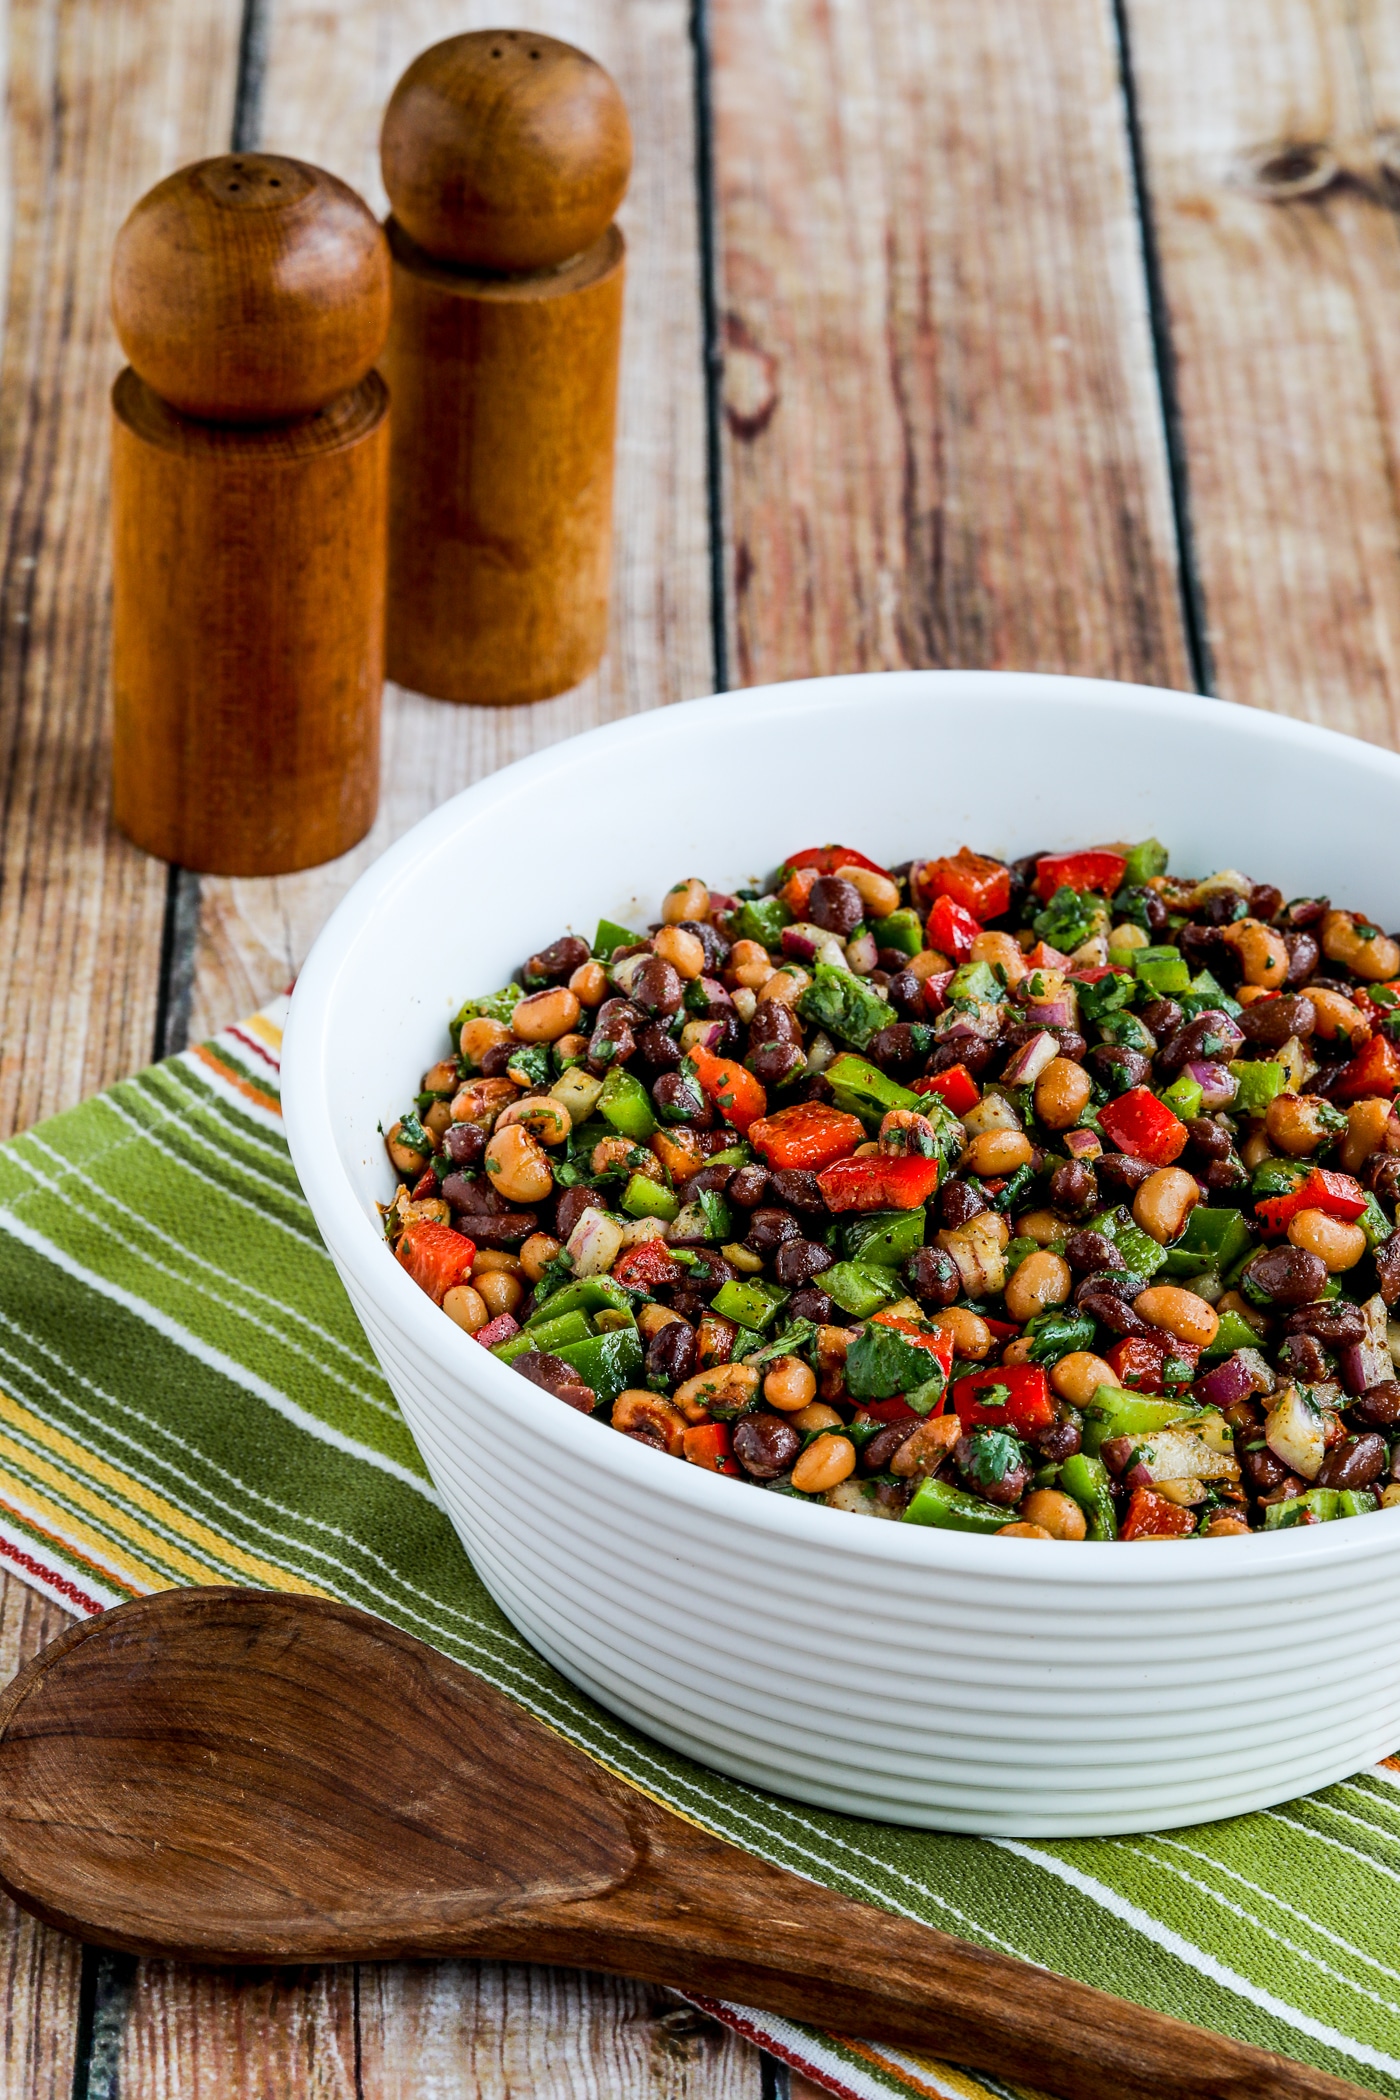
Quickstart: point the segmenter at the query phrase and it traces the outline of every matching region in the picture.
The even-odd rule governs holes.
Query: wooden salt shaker
[[[393,321],[383,363],[394,404],[389,551],[388,673],[394,680],[434,697],[473,703],[542,699],[574,685],[599,663],[607,636],[615,418],[625,265],[624,239],[612,220],[631,174],[631,135],[621,96],[608,73],[572,45],[526,31],[484,31],[456,36],[423,52],[399,81],[385,113],[381,144],[394,282]]]
[[[146,851],[194,870],[234,875],[281,874],[344,853],[366,833],[377,807],[389,444],[387,389],[372,367],[389,327],[390,265],[384,233],[356,193],[326,172],[286,157],[250,153],[197,162],[162,181],[138,203],[118,234],[113,263],[113,320],[130,363],[113,387],[115,819]]]

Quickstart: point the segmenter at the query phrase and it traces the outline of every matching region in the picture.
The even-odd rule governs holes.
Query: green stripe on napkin
[[[277,1107],[280,1006],[0,1147],[0,1556],[50,1593],[86,1611],[174,1583],[237,1581],[324,1592],[379,1613],[470,1666],[631,1781],[737,1843],[841,1890],[1194,2022],[1306,2061],[1400,2100],[1400,1773],[1388,1765],[1284,1809],[1153,1837],[1044,1842],[970,1840],[859,1821],[770,1797],[712,1774],[613,1721],[560,1678],[514,1633],[473,1575],[320,1242],[290,1166]],[[929,2091],[915,2058],[833,2037],[811,2037],[813,2055],[860,2090]],[[980,2089],[949,2070],[942,2091]]]

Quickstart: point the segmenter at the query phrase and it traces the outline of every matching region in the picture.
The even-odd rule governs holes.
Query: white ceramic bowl
[[[1160,835],[1184,870],[1237,865],[1293,894],[1327,892],[1400,924],[1400,875],[1392,853],[1400,807],[1400,757],[1283,719],[1185,695],[1074,679],[951,672],[842,676],[706,699],[606,727],[503,770],[435,811],[361,878],[322,933],[296,991],[284,1060],[284,1109],[294,1161],[319,1226],[467,1550],[503,1611],[567,1677],[633,1724],[726,1773],[835,1809],[962,1832],[1061,1835],[1159,1828],[1276,1802],[1349,1774],[1400,1743],[1400,1511],[1269,1536],[1138,1547],[990,1540],[836,1514],[676,1463],[566,1408],[498,1362],[443,1317],[384,1250],[373,1207],[393,1185],[378,1133],[446,1045],[444,1023],[464,995],[494,988],[565,924],[645,923],[672,881],[693,871],[728,886],[764,872],[802,844],[837,838],[890,862],[967,843],[1015,855],[1104,837]]]

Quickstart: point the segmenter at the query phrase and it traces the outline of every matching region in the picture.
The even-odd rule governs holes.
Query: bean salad
[[[1400,1231],[1400,938],[1324,897],[1293,898],[1229,868],[1200,878],[1170,873],[1167,850],[1150,840],[1005,860],[969,849],[887,868],[841,845],[795,852],[765,885],[721,894],[693,876],[676,884],[645,934],[603,920],[591,941],[567,933],[525,961],[518,982],[464,1003],[448,1048],[385,1139],[400,1185],[382,1215],[392,1254],[448,1318],[541,1390],[669,1458],[853,1514],[999,1536],[1092,1541],[1211,1537],[1337,1521],[1400,1505]]]

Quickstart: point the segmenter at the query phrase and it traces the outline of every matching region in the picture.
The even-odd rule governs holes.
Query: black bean
[[[945,1184],[938,1194],[938,1212],[942,1225],[954,1230],[989,1208],[985,1197],[967,1182],[955,1179]]]
[[[734,1280],[738,1274],[737,1267],[712,1248],[701,1245],[690,1247],[694,1260],[690,1272],[692,1280],[700,1289],[715,1292],[725,1283]],[[673,1297],[673,1309],[680,1310],[676,1297]]]
[[[1252,887],[1248,903],[1248,911],[1250,916],[1266,923],[1273,920],[1283,905],[1282,893],[1272,884],[1263,884]]]
[[[691,1324],[699,1322],[708,1310],[705,1298],[694,1286],[687,1282],[670,1288],[669,1297],[670,1307]]]
[[[769,1187],[768,1171],[760,1164],[755,1163],[738,1168],[726,1191],[730,1200],[747,1209],[752,1209],[763,1202]]]
[[[1285,1338],[1278,1351],[1277,1360],[1279,1368],[1288,1376],[1310,1384],[1328,1379],[1332,1368],[1331,1360],[1319,1341],[1308,1333],[1294,1333]]]
[[[971,1076],[978,1077],[991,1063],[997,1046],[992,1042],[973,1037],[939,1044],[932,1053],[925,1067],[925,1072],[932,1076],[949,1069],[956,1064],[962,1064]]]
[[[1238,1025],[1248,1043],[1272,1049],[1281,1048],[1292,1036],[1311,1037],[1316,1027],[1317,1015],[1313,1000],[1304,993],[1283,993],[1277,998],[1257,1001],[1246,1007],[1238,1018]]]
[[[870,1038],[864,1054],[884,1072],[911,1072],[927,1050],[928,1038],[926,1030],[920,1031],[910,1022],[896,1022],[878,1031]]]
[[[832,1323],[834,1313],[833,1301],[827,1293],[815,1287],[807,1287],[795,1292],[784,1310],[790,1319],[805,1319],[819,1325]]]
[[[952,1448],[953,1462],[969,1491],[996,1505],[1009,1508],[1020,1501],[1030,1482],[1030,1466],[1022,1456],[1009,1466],[1001,1480],[984,1481],[972,1468],[978,1441],[972,1436],[962,1436]]]
[[[561,1240],[567,1240],[585,1211],[606,1202],[599,1192],[584,1185],[580,1185],[563,1191],[558,1198],[556,1213],[556,1236]]]
[[[789,1241],[801,1239],[802,1233],[797,1221],[788,1211],[772,1206],[764,1206],[753,1211],[744,1243],[758,1253],[770,1253]]]
[[[804,1052],[795,1043],[771,1041],[758,1043],[750,1049],[746,1062],[748,1068],[765,1088],[776,1087],[805,1066]]]
[[[637,1055],[645,1065],[655,1071],[672,1071],[679,1067],[683,1054],[677,1041],[659,1022],[654,1021],[647,1024],[636,1036]]]
[[[1209,1161],[1204,1167],[1201,1178],[1209,1189],[1217,1193],[1228,1193],[1241,1191],[1249,1185],[1251,1177],[1237,1154],[1231,1152],[1226,1158]]]
[[[927,1309],[936,1310],[951,1305],[962,1292],[961,1274],[952,1255],[940,1249],[926,1247],[916,1251],[905,1263],[903,1274],[915,1299]]]
[[[1152,1000],[1141,1009],[1140,1017],[1144,1024],[1159,1042],[1163,1041],[1184,1023],[1184,1011],[1176,1001],[1167,997],[1161,997]]]
[[[578,936],[564,935],[528,959],[522,974],[526,985],[539,985],[563,981],[590,959],[589,944]]]
[[[484,1155],[486,1140],[485,1132],[473,1124],[458,1122],[450,1125],[443,1137],[443,1148],[450,1160],[461,1168],[478,1165]]]
[[[580,1412],[591,1412],[596,1404],[596,1393],[582,1379],[575,1369],[553,1354],[532,1350],[522,1353],[513,1359],[513,1369],[534,1384]]]
[[[805,1284],[834,1265],[834,1256],[823,1244],[800,1238],[788,1240],[779,1246],[774,1259],[774,1276],[779,1283],[791,1289]]]
[[[511,1207],[485,1177],[461,1172],[445,1175],[441,1185],[441,1194],[454,1211],[475,1215],[505,1215]]]
[[[820,876],[812,885],[806,908],[808,922],[843,939],[864,919],[864,905],[859,892],[851,883],[838,876]]]
[[[639,1009],[621,998],[605,1000],[598,1010],[589,1043],[588,1062],[595,1072],[604,1072],[614,1064],[624,1063],[634,1055],[636,1046],[635,1031],[645,1025],[645,1018]]]
[[[1070,1235],[1065,1245],[1065,1258],[1074,1272],[1082,1276],[1105,1270],[1124,1270],[1126,1266],[1123,1256],[1112,1242],[1103,1234],[1089,1230],[1080,1230]]]
[[[800,1433],[781,1416],[765,1411],[758,1411],[742,1417],[735,1423],[732,1442],[734,1456],[751,1477],[759,1479],[775,1479],[791,1466],[798,1454],[802,1440]]]
[[[673,1388],[694,1375],[698,1367],[698,1341],[694,1328],[681,1318],[660,1327],[649,1339],[646,1348],[646,1373],[649,1381],[660,1380]]]
[[[1328,1454],[1317,1477],[1317,1485],[1339,1489],[1364,1489],[1378,1479],[1385,1470],[1389,1454],[1385,1440],[1374,1432],[1367,1432],[1344,1443]]]
[[[1332,1345],[1352,1345],[1362,1341],[1367,1331],[1367,1319],[1361,1307],[1343,1299],[1308,1304],[1291,1311],[1285,1317],[1285,1329],[1290,1334],[1305,1334]]]
[[[1096,1206],[1098,1199],[1097,1179],[1091,1167],[1083,1161],[1070,1160],[1056,1167],[1049,1180],[1048,1190],[1052,1206],[1070,1215],[1084,1215]]]
[[[1214,927],[1226,927],[1247,914],[1246,902],[1233,890],[1218,890],[1210,893],[1196,910],[1200,923]]]
[[[1392,1306],[1400,1296],[1400,1230],[1391,1233],[1374,1252],[1379,1292],[1387,1307]],[[1387,1184],[1400,1185],[1400,1157],[1386,1155],[1384,1159],[1383,1170]],[[1384,1192],[1392,1201],[1396,1200],[1395,1187],[1388,1185]],[[1372,1178],[1373,1188],[1382,1176],[1378,1171]]]
[[[1208,1009],[1183,1025],[1158,1051],[1156,1061],[1158,1072],[1178,1073],[1188,1061],[1228,1059],[1237,1055],[1243,1039],[1239,1025],[1220,1010]]]
[[[834,1100],[834,1089],[824,1073],[810,1073],[797,1083],[796,1099],[830,1105]]]
[[[1110,1286],[1112,1279],[1096,1276],[1087,1278],[1076,1291],[1074,1304],[1119,1337],[1146,1334],[1147,1324],[1122,1297],[1118,1296]]]
[[[1246,1277],[1276,1303],[1286,1306],[1301,1306],[1320,1298],[1328,1280],[1328,1272],[1322,1258],[1308,1250],[1283,1244],[1261,1250],[1252,1257],[1245,1271]]]
[[[897,1010],[906,1016],[916,1018],[925,1013],[923,998],[923,980],[909,970],[900,970],[892,975],[888,990],[890,998]]]
[[[763,1043],[800,1044],[802,1039],[801,1025],[791,1007],[781,1000],[759,1000],[749,1030],[750,1047]]]
[[[771,1187],[778,1201],[785,1206],[802,1213],[817,1216],[828,1215],[828,1208],[815,1171],[803,1169],[779,1169],[770,1171]]]
[[[473,1213],[464,1223],[464,1228],[472,1240],[479,1245],[498,1248],[518,1245],[539,1229],[539,1217],[535,1211],[511,1211],[499,1214]]]
[[[1281,923],[1285,929],[1293,930],[1318,926],[1330,907],[1330,901],[1326,898],[1310,898],[1304,897],[1289,901],[1281,915]]]
[[[652,1098],[663,1122],[697,1125],[701,1127],[712,1127],[714,1119],[713,1107],[695,1080],[683,1072],[663,1072],[652,1084]]]
[[[1238,1435],[1236,1439],[1236,1456],[1246,1485],[1257,1495],[1262,1495],[1279,1486],[1287,1476],[1287,1469],[1266,1446],[1258,1443],[1257,1431],[1246,1435]],[[1257,1448],[1248,1448],[1253,1443]]]
[[[905,951],[898,948],[887,947],[877,949],[877,970],[872,973],[872,982],[881,983],[887,988],[890,980],[896,975],[902,973],[907,959]]]
[[[1079,1452],[1082,1444],[1082,1431],[1080,1423],[1072,1418],[1055,1423],[1037,1433],[1034,1440],[1036,1448],[1046,1460],[1059,1464]]]
[[[1101,1044],[1088,1053],[1087,1063],[1096,1080],[1113,1096],[1143,1085],[1150,1071],[1150,1060],[1141,1052],[1128,1046]]]
[[[887,1425],[864,1447],[860,1457],[861,1470],[869,1474],[887,1471],[896,1453],[920,1425],[906,1420]]]
[[[708,1165],[698,1170],[684,1182],[681,1192],[681,1199],[686,1205],[697,1201],[702,1191],[724,1192],[738,1170],[732,1165],[723,1164],[719,1165]]]
[[[518,1041],[508,1040],[503,1042],[490,1045],[482,1056],[480,1068],[482,1076],[490,1078],[503,1077],[522,1046]]]
[[[1285,988],[1290,990],[1309,983],[1313,978],[1321,960],[1320,943],[1310,931],[1283,934],[1289,953],[1289,967],[1284,980]]]
[[[730,957],[730,944],[716,927],[704,922],[682,921],[678,929],[687,932],[699,939],[705,952],[705,969],[711,973],[717,973],[725,967]]]
[[[684,983],[674,965],[662,957],[653,955],[642,962],[633,975],[629,990],[630,1000],[650,1015],[669,1017],[680,1010],[684,993]]]
[[[1372,1386],[1351,1403],[1350,1411],[1361,1421],[1370,1427],[1393,1427],[1400,1422],[1400,1380],[1391,1377]]]
[[[1154,1170],[1149,1162],[1120,1154],[1107,1154],[1095,1161],[1096,1176],[1115,1194],[1133,1194],[1151,1174]]]
[[[1198,1116],[1187,1121],[1186,1126],[1189,1141],[1197,1154],[1206,1160],[1219,1160],[1227,1158],[1232,1148],[1232,1138],[1229,1131],[1209,1116]]]
[[[1184,959],[1194,974],[1208,967],[1218,976],[1218,968],[1229,951],[1216,928],[1188,923],[1178,931],[1177,941]]]

